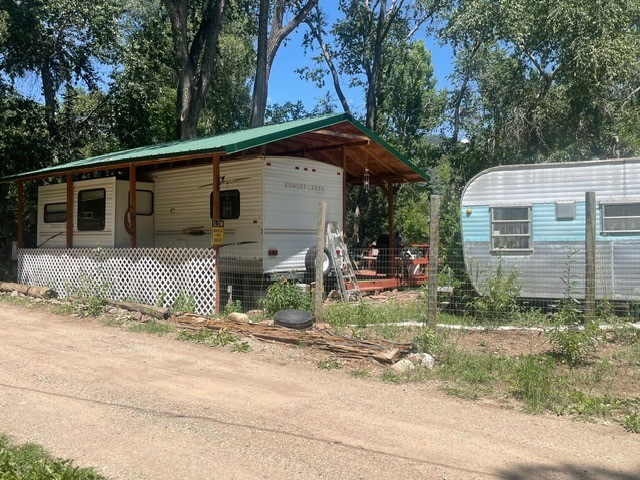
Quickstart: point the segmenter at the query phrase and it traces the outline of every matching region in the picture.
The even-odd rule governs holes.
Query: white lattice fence
[[[72,294],[108,297],[117,300],[129,300],[151,304],[161,303],[170,308],[178,299],[194,304],[195,313],[210,314],[215,313],[215,251],[210,249],[164,248],[112,249],[97,248],[93,249],[20,249],[18,257],[18,281],[25,284],[47,286],[56,290],[62,298]]]

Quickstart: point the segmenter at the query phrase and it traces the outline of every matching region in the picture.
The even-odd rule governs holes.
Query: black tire
[[[305,310],[293,309],[277,311],[274,317],[274,323],[277,325],[288,328],[297,329],[306,329],[312,327],[314,320],[314,316],[309,312]]]
[[[315,263],[316,261],[316,257],[317,247],[311,247],[307,252],[305,258],[305,267],[308,273],[315,275],[316,267]],[[332,267],[332,263],[330,253],[326,247],[324,250],[323,269],[323,275],[327,275],[330,271]]]

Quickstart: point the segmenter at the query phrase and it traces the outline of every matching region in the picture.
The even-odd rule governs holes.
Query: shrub
[[[193,295],[186,295],[182,292],[180,292],[174,301],[172,306],[172,310],[176,312],[195,313],[195,299]]]
[[[266,296],[260,299],[261,308],[264,309],[266,314],[272,315],[281,310],[290,309],[299,309],[309,311],[313,313],[313,302],[310,295],[299,288],[294,280],[290,282],[284,277],[272,285],[267,289]]]
[[[237,312],[241,312],[242,310],[242,306],[240,300],[236,300],[226,304],[223,311],[223,314],[225,317],[232,313]]]
[[[500,258],[494,275],[489,275],[486,281],[484,291],[472,301],[472,308],[475,315],[479,321],[491,322],[507,317],[510,321],[519,315],[520,309],[516,301],[524,284],[519,280],[517,271],[515,268],[507,272],[502,258]]]
[[[562,361],[573,367],[583,361],[585,355],[595,350],[598,341],[598,337],[601,333],[599,326],[594,321],[587,321],[585,325],[581,328],[576,326],[567,326],[560,323],[546,332],[555,353]]]

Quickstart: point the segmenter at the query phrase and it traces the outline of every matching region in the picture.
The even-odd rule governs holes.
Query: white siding
[[[334,166],[307,159],[294,157],[266,157],[265,161],[264,188],[264,271],[298,271],[304,269],[304,257],[309,247],[316,245],[318,210],[320,201],[325,201],[327,205],[327,222],[336,222],[342,226],[343,186],[342,169]],[[271,248],[278,251],[278,257],[269,257],[268,252]]]
[[[126,231],[124,225],[124,217],[129,205],[129,180],[118,180],[116,186],[115,231],[115,247],[125,248],[130,247],[130,236]],[[153,230],[154,220],[154,216],[138,215],[136,219],[137,235],[137,247],[154,247],[153,238],[154,234]],[[154,188],[153,183],[145,182],[136,182],[136,190],[147,190],[153,192]]]
[[[212,165],[155,172],[152,176],[155,184],[155,247],[187,247],[206,248],[210,246],[211,219],[210,214],[210,195],[212,191]],[[235,241],[247,242],[254,240],[255,244],[243,243],[254,250],[260,250],[260,233],[262,226],[262,163],[260,157],[221,163],[221,175],[224,179],[221,185],[221,191],[238,189],[240,193],[240,218],[225,220],[225,243],[235,250]],[[190,227],[202,227],[206,235],[197,236],[184,234],[183,229]],[[239,236],[236,241],[236,230]]]
[[[74,182],[73,201],[72,209],[68,208],[67,213],[72,215],[74,232],[73,237],[73,247],[92,247],[101,246],[106,248],[117,247],[129,247],[130,239],[124,228],[124,214],[128,206],[128,195],[129,185],[128,181],[118,180],[111,178],[86,180]],[[66,246],[66,222],[44,223],[44,205],[50,203],[66,203],[66,184],[40,186],[38,192],[38,217],[37,246],[51,248],[62,248]],[[77,224],[77,212],[78,193],[82,190],[94,189],[105,188],[105,228],[101,231],[78,231]],[[138,246],[153,246],[153,217],[138,216]],[[153,190],[153,184],[138,182],[137,189]]]

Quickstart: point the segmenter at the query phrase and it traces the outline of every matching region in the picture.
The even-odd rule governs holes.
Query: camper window
[[[105,229],[105,219],[106,191],[104,188],[96,189],[82,190],[78,192],[78,207],[77,226],[79,231],[100,231]]]
[[[240,195],[239,190],[236,189],[232,190],[220,191],[220,196],[219,219],[238,219],[240,216]],[[213,192],[210,195],[210,218],[213,218]]]
[[[66,222],[66,218],[67,210],[66,202],[62,202],[58,203],[50,203],[44,205],[44,223],[62,223]]]
[[[531,207],[527,206],[525,207],[495,207],[491,208],[491,250],[498,252],[530,252],[532,248],[531,241]]]
[[[148,190],[140,190],[136,189],[136,215],[149,216],[153,214],[153,200],[154,202],[153,192]],[[129,202],[128,206],[130,206],[130,198]]]
[[[640,233],[640,203],[626,203],[624,204],[602,204],[601,208],[602,220],[602,233]]]

